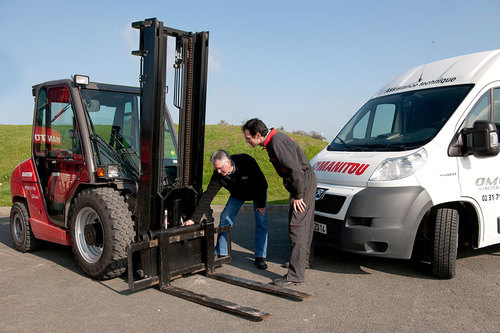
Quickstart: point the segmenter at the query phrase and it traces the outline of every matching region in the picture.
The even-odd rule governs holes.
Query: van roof
[[[418,66],[411,69],[403,73],[391,81],[376,93],[373,97],[377,97],[401,92],[421,89],[452,85],[467,84],[471,83],[476,84],[480,81],[484,80],[489,83],[495,80],[500,80],[500,49],[475,53],[449,58]]]

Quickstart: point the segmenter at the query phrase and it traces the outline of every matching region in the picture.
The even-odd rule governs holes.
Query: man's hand
[[[265,207],[263,208],[257,208],[256,211],[260,212],[261,215],[264,216],[266,215],[266,209]]]
[[[296,199],[292,198],[291,200],[291,204],[295,213],[299,212],[303,213],[305,211],[306,207],[306,205],[303,199]]]
[[[185,221],[184,224],[183,222],[181,226],[186,226],[195,224],[194,223],[194,221],[190,220]]]

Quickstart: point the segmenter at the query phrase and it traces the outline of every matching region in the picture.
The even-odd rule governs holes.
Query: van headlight
[[[412,154],[396,158],[389,158],[384,160],[371,175],[370,180],[375,181],[396,180],[404,178],[409,176],[423,166],[427,160],[427,152],[423,148]]]

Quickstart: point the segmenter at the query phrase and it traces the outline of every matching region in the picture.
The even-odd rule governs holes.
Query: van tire
[[[433,242],[432,271],[433,275],[442,279],[450,279],[454,277],[455,273],[455,267],[457,255],[458,241],[458,233],[459,215],[457,210],[449,208],[440,208],[436,210],[435,221],[435,225]]]
[[[125,201],[118,191],[111,188],[95,188],[80,192],[72,205],[72,213],[70,225],[71,243],[73,252],[79,265],[86,275],[99,280],[109,279],[119,276],[125,272],[127,265],[127,248],[133,240],[134,233],[131,214]]]

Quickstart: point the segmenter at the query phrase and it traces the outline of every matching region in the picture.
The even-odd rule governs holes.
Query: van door
[[[478,158],[472,155],[465,157],[459,157],[458,162],[459,179],[462,197],[467,197],[472,199],[477,203],[480,208],[479,215],[480,223],[479,228],[478,247],[486,246],[500,242],[500,165],[500,154],[494,157]],[[460,128],[471,128],[476,120],[487,120],[495,122],[497,128],[500,128],[500,88],[494,88],[487,91],[482,95],[471,110]]]

